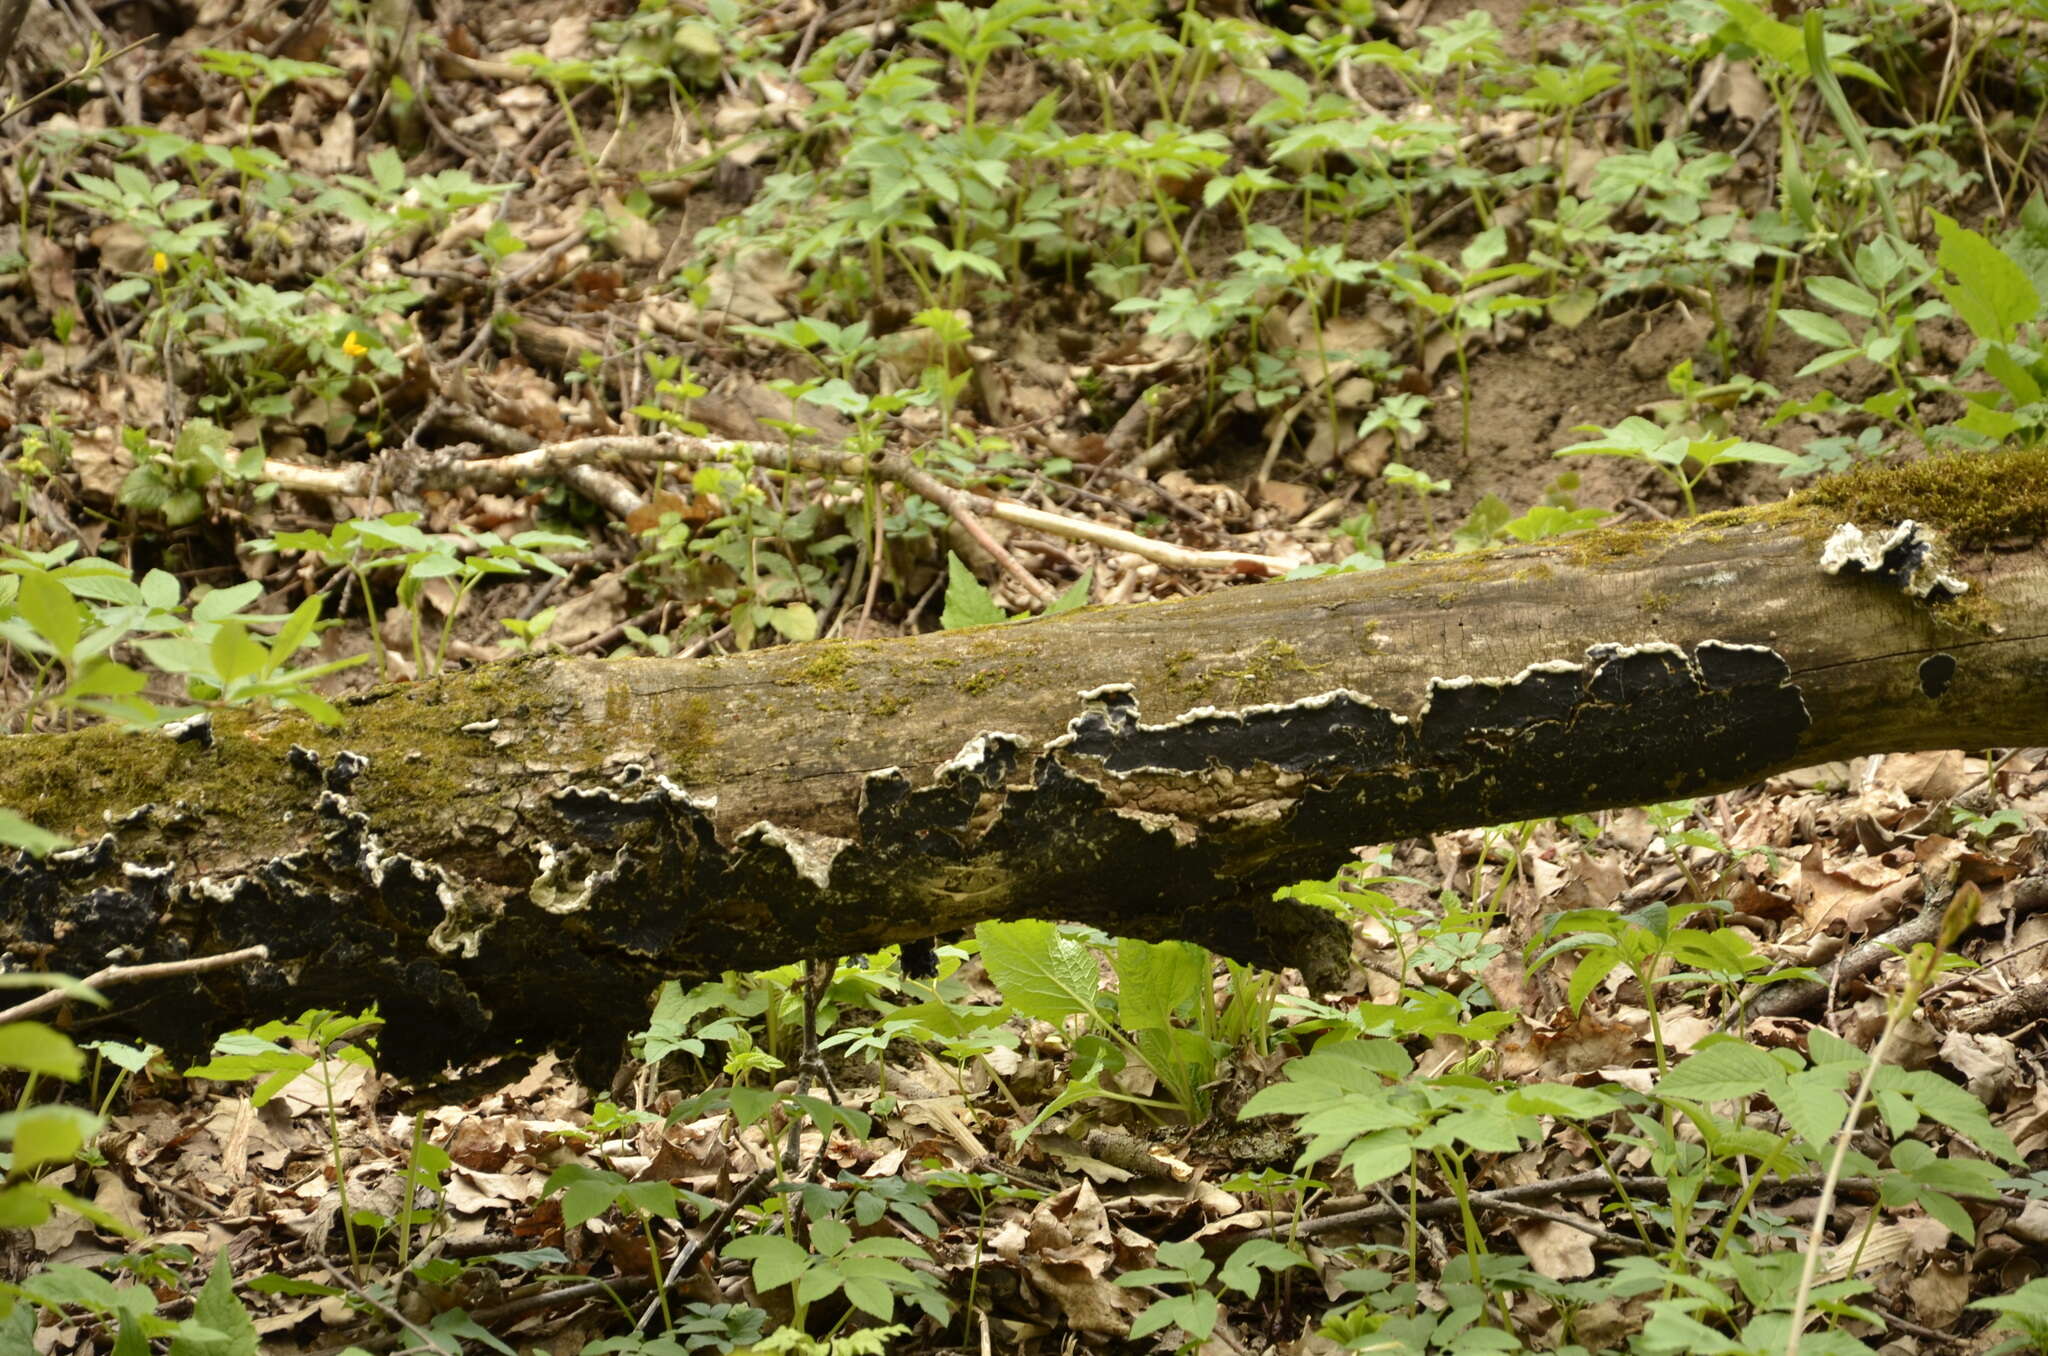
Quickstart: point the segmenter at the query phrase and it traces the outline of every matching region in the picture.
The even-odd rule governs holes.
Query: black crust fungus
[[[1931,700],[1940,698],[1948,688],[1957,670],[1957,662],[1952,654],[1940,653],[1928,657],[1919,665],[1918,674],[1922,693]]]

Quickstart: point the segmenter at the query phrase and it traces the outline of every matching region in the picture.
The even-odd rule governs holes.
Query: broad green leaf
[[[1562,1084],[1541,1083],[1513,1088],[1505,1099],[1505,1105],[1512,1113],[1528,1115],[1549,1115],[1575,1120],[1588,1120],[1620,1110],[1623,1104],[1610,1094],[1599,1089]]]
[[[1953,1194],[1988,1199],[1998,1198],[2000,1182],[2006,1174],[1998,1166],[1979,1159],[1942,1156],[1925,1143],[1915,1139],[1904,1139],[1893,1147],[1892,1162],[1894,1169],[1911,1177],[1916,1183]]]
[[[816,639],[818,631],[818,619],[816,613],[807,603],[794,602],[769,609],[768,620],[771,627],[789,641],[800,643]]]
[[[1789,465],[1799,460],[1798,455],[1788,450],[1767,444],[1744,440],[1715,448],[1711,457],[1700,458],[1708,465],[1730,462],[1746,462],[1770,465]]]
[[[1955,278],[1938,276],[1933,284],[1977,338],[2009,344],[2017,335],[2018,327],[2036,318],[2042,302],[2025,270],[1980,233],[1963,227],[1938,211],[1934,216],[1941,243],[1936,262]]]
[[[1415,1155],[1408,1131],[1388,1130],[1367,1135],[1353,1142],[1340,1156],[1340,1165],[1352,1174],[1357,1185],[1362,1188],[1406,1171]]]
[[[1189,1003],[1205,1000],[1213,961],[1204,949],[1190,943],[1174,941],[1154,943],[1129,938],[1119,940],[1116,961],[1119,999],[1118,1022],[1125,1030],[1136,1031],[1168,1027],[1177,1011]]]
[[[1824,313],[1788,307],[1779,309],[1779,318],[1788,328],[1801,337],[1830,349],[1857,348],[1857,340],[1839,320]]]
[[[1388,1083],[1406,1078],[1413,1070],[1412,1062],[1400,1045],[1390,1040],[1326,1041],[1313,1052],[1286,1065],[1283,1081],[1260,1090],[1247,1102],[1240,1115],[1247,1118],[1267,1114],[1292,1114],[1331,1113],[1355,1100],[1367,1107],[1379,1108],[1379,1125],[1412,1124],[1412,1112],[1396,1110],[1387,1090]]]
[[[975,929],[983,964],[1009,1004],[1022,1015],[1057,1025],[1069,1016],[1095,1012],[1099,984],[1097,964],[1093,950],[1060,934],[1054,924],[1038,920],[983,923]]]
[[[2030,370],[2015,358],[2007,346],[1999,344],[1987,345],[1984,357],[1985,368],[2000,384],[2016,405],[2032,404],[2042,399],[2042,388]]]
[[[1043,611],[1042,616],[1052,616],[1075,610],[1087,605],[1091,595],[1093,571],[1092,565],[1051,603]]]
[[[2003,241],[2001,247],[2004,253],[2025,271],[2038,294],[2048,297],[2048,201],[2037,191],[2021,208],[2018,225]]]
[[[48,1189],[37,1183],[22,1183],[0,1188],[0,1229],[25,1229],[37,1227],[48,1220],[52,1212]],[[4,1299],[6,1293],[4,1285],[0,1285],[0,1299]]]
[[[222,623],[216,632],[209,648],[212,675],[224,689],[245,678],[257,676],[263,672],[269,656],[265,648],[251,637],[245,625],[236,619]]]
[[[1275,1239],[1253,1239],[1239,1245],[1225,1261],[1217,1274],[1218,1281],[1226,1288],[1249,1296],[1257,1293],[1261,1283],[1261,1272],[1277,1272],[1298,1267],[1313,1269],[1307,1259],[1298,1252]]]
[[[315,626],[319,618],[325,598],[323,594],[314,594],[303,601],[288,618],[269,645],[270,658],[266,670],[287,659],[311,640]]]
[[[618,1185],[595,1179],[586,1179],[571,1183],[563,1193],[561,1207],[564,1226],[572,1229],[602,1215],[613,1205],[618,1195]]]
[[[422,554],[405,568],[404,577],[409,580],[422,580],[455,576],[465,572],[465,564],[451,553],[437,550]],[[472,563],[479,573],[491,572],[492,562],[479,560]]]
[[[391,513],[376,519],[354,519],[343,525],[353,528],[356,535],[372,545],[405,552],[434,551],[440,544],[413,525],[420,515],[412,513]]]
[[[56,654],[68,660],[77,646],[82,627],[78,604],[68,590],[47,573],[37,571],[21,575],[15,605],[23,617]]]
[[[1659,1091],[1668,1095],[1708,1102],[1738,1098],[1780,1087],[1786,1081],[1786,1069],[1769,1052],[1735,1039],[1708,1039],[1660,1080]]]
[[[0,1025],[0,1066],[58,1078],[68,1081],[76,1079],[83,1070],[83,1057],[69,1037],[40,1022],[23,1020]]]
[[[729,1089],[729,1103],[735,1120],[743,1128],[757,1123],[766,1116],[779,1099],[773,1089],[748,1086],[737,1086]]]
[[[100,1120],[85,1109],[58,1104],[45,1104],[0,1116],[0,1134],[11,1142],[11,1161],[14,1172],[26,1173],[45,1165],[69,1163],[100,1128]]]
[[[948,552],[948,581],[945,603],[941,618],[941,628],[948,630],[999,623],[1009,619],[1009,615],[996,604],[988,591],[956,554]]]
[[[260,1340],[254,1322],[235,1293],[233,1273],[226,1254],[222,1252],[217,1258],[206,1283],[194,1302],[193,1319],[221,1336],[224,1340],[190,1348],[195,1356],[202,1350],[206,1356],[259,1356]],[[174,1338],[171,1349],[173,1356],[184,1356],[180,1339]]]
[[[853,1275],[844,1275],[840,1282],[849,1303],[876,1318],[886,1320],[893,1315],[895,1305],[895,1290],[886,1282],[878,1279]]]
[[[506,1356],[519,1356],[515,1349],[488,1331],[472,1317],[465,1308],[445,1309],[434,1316],[429,1326],[433,1333],[479,1343]]]
[[[814,1255],[830,1256],[844,1252],[852,1240],[851,1228],[844,1220],[837,1218],[824,1218],[813,1222],[810,1240],[811,1250]]]
[[[809,1265],[809,1255],[786,1236],[754,1234],[732,1241],[721,1250],[725,1256],[753,1260],[752,1275],[755,1286],[764,1291],[775,1290],[788,1285],[804,1274]]]
[[[1568,985],[1567,998],[1570,1010],[1576,1013],[1582,1009],[1586,999],[1624,959],[1617,947],[1601,946],[1587,951],[1575,966]]]
[[[1649,420],[1640,416],[1630,415],[1611,428],[1603,429],[1593,426],[1581,426],[1578,431],[1600,433],[1604,436],[1558,449],[1553,455],[1612,455],[1658,459],[1665,446],[1675,441],[1667,431]]]
[[[39,857],[67,845],[68,840],[28,822],[5,808],[0,808],[0,847],[19,848]]]
[[[1871,1057],[1824,1026],[1816,1026],[1806,1033],[1806,1058],[1817,1066],[1832,1063],[1848,1063],[1852,1065],[1865,1065]]]
[[[95,663],[63,688],[63,696],[68,702],[95,697],[122,697],[138,693],[146,686],[147,680],[145,676],[123,664],[103,661]]]
[[[1536,1123],[1533,1117],[1519,1118],[1509,1114],[1498,1101],[1486,1108],[1457,1111],[1439,1118],[1434,1125],[1463,1143],[1482,1153],[1514,1153],[1523,1146],[1524,1138],[1522,1131],[1526,1128],[1533,1132]],[[1517,1123],[1526,1119],[1526,1126]]]
[[[2048,1277],[2040,1277],[2029,1281],[2009,1294],[1984,1298],[1971,1302],[1968,1307],[1993,1311],[2002,1315],[1993,1330],[2026,1332],[2037,1328],[2048,1332]]]
[[[1861,286],[1841,278],[1830,276],[1818,276],[1807,279],[1805,289],[1807,294],[1839,311],[1865,319],[1875,318],[1881,309],[1878,298]]]
[[[192,606],[192,617],[195,622],[217,622],[237,613],[261,596],[263,586],[257,581],[248,581],[242,584],[212,590]]]
[[[111,561],[93,558],[70,563],[51,573],[76,598],[117,605],[147,606],[146,596],[127,570]]]

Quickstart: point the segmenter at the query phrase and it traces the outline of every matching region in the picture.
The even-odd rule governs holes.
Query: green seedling
[[[1686,515],[1696,514],[1695,487],[1719,464],[1756,463],[1783,467],[1797,462],[1797,456],[1786,449],[1736,438],[1700,437],[1685,429],[1665,429],[1640,416],[1630,416],[1610,429],[1595,425],[1579,425],[1576,430],[1603,436],[1555,450],[1554,456],[1599,455],[1635,459],[1655,467],[1678,488]]]
[[[1129,938],[1115,942],[1113,954],[1118,986],[1113,992],[1100,987],[1096,948],[1047,922],[982,923],[976,930],[984,965],[1011,1007],[1021,1015],[1064,1028],[1080,1018],[1076,1068],[1063,1091],[1016,1133],[1020,1142],[1048,1117],[1080,1101],[1101,1097],[1147,1108],[1178,1111],[1191,1125],[1207,1118],[1210,1086],[1225,1046],[1216,1038],[1217,1016],[1210,980],[1211,960],[1207,951],[1187,943],[1147,943]],[[1132,1061],[1148,1067],[1172,1099],[1164,1102],[1121,1091],[1107,1080]]]
[[[1175,1349],[1184,1352],[1195,1350],[1211,1337],[1223,1311],[1220,1292],[1254,1296],[1266,1275],[1311,1265],[1299,1252],[1274,1240],[1252,1240],[1239,1244],[1220,1267],[1208,1259],[1201,1243],[1194,1241],[1160,1243],[1154,1251],[1158,1265],[1122,1273],[1116,1277],[1117,1285],[1129,1288],[1172,1288],[1181,1292],[1154,1301],[1131,1322],[1132,1339],[1148,1337],[1169,1327],[1178,1328],[1185,1338]]]

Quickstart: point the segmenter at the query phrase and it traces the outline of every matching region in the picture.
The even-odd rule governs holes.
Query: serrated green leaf
[[[1668,1072],[1659,1082],[1660,1093],[1706,1102],[1734,1099],[1781,1087],[1786,1079],[1785,1069],[1769,1052],[1734,1039],[1708,1040]]]
[[[233,1275],[227,1254],[222,1251],[194,1303],[193,1320],[220,1335],[220,1340],[190,1348],[193,1356],[246,1356],[259,1356],[260,1340],[254,1322],[235,1293]],[[179,1338],[174,1337],[171,1348],[172,1356],[184,1356]]]
[[[1119,1024],[1130,1031],[1166,1028],[1183,1005],[1201,997],[1210,980],[1212,961],[1205,949],[1186,942],[1151,943],[1135,939],[1120,939],[1116,955],[1119,998]]]
[[[1812,1069],[1793,1075],[1771,1092],[1771,1100],[1785,1120],[1807,1144],[1817,1146],[1830,1142],[1839,1131],[1847,1115],[1848,1103],[1845,1086],[1854,1072],[1849,1065],[1832,1065]]]
[[[764,1291],[779,1289],[790,1284],[804,1274],[809,1265],[809,1255],[785,1236],[755,1234],[729,1242],[722,1250],[725,1255],[753,1261],[752,1274],[755,1286]]]
[[[948,552],[948,581],[945,603],[941,618],[941,628],[948,630],[998,623],[1009,620],[1009,615],[996,604],[988,591],[956,554]]]
[[[2018,327],[2035,319],[2041,308],[2041,300],[2026,272],[1982,234],[1960,226],[1955,220],[1938,212],[1934,216],[1941,243],[1936,262],[1954,279],[1937,275],[1934,285],[1977,338],[2007,344],[2017,336]]]
[[[1914,1111],[1898,1115],[1894,1133],[1902,1135],[1911,1128],[1914,1115],[1920,1115],[1972,1139],[1979,1147],[2015,1164],[2021,1160],[2016,1146],[2008,1134],[1993,1123],[1983,1103],[1976,1096],[1929,1070],[1907,1070],[1888,1064],[1877,1071],[1873,1081],[1874,1094],[1881,1099],[1896,1096],[1909,1100]]]
[[[987,922],[975,928],[983,964],[1009,1004],[1022,1015],[1057,1025],[1068,1017],[1095,1011],[1099,986],[1097,964],[1092,949],[1061,935],[1053,924],[1035,919],[1012,922]]]
[[[72,1264],[47,1263],[29,1272],[20,1282],[21,1291],[50,1306],[61,1308],[76,1307],[109,1316],[122,1311],[121,1296],[113,1282],[96,1272]]]
[[[1042,616],[1053,616],[1078,609],[1088,604],[1091,594],[1093,575],[1092,565],[1052,602],[1043,611]]]

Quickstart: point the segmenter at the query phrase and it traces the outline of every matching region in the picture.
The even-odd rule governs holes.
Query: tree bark
[[[1330,914],[1271,901],[1275,887],[1334,872],[1360,846],[1426,832],[1714,792],[1822,761],[1873,752],[2042,743],[2048,733],[2048,456],[2002,453],[1855,477],[1781,506],[1592,533],[1392,568],[902,640],[793,646],[701,661],[532,659],[375,691],[344,704],[345,724],[324,730],[289,714],[223,711],[182,739],[103,728],[0,740],[0,803],[81,844],[44,859],[0,859],[0,937],[11,963],[85,974],[113,960],[158,961],[264,943],[268,962],[150,985],[115,1019],[173,1048],[188,1048],[229,1023],[376,1001],[406,1039],[385,1060],[417,1071],[528,1042],[612,1060],[655,981],[855,952],[998,918],[1050,915],[1141,938],[1181,937],[1326,984],[1343,975],[1350,937]],[[1893,558],[1824,573],[1829,539],[1845,521],[1888,537]],[[1907,517],[1944,527],[1961,596],[1936,584],[1926,528],[1893,530]]]

